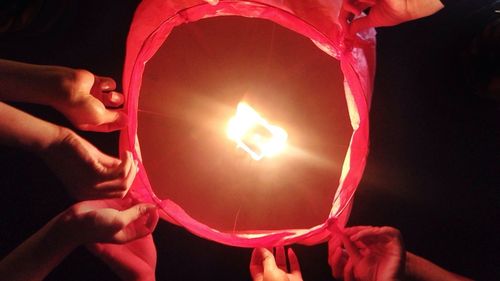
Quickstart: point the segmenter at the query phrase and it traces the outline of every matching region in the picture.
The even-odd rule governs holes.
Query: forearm
[[[78,241],[70,235],[65,226],[60,220],[59,215],[48,223],[41,229],[16,248],[6,257],[0,261],[0,275],[3,280],[18,281],[27,281],[42,280],[75,248],[79,245]]]
[[[417,281],[472,281],[472,279],[467,278],[454,273],[448,271],[425,259],[409,252],[407,252],[406,259],[406,266],[405,270],[406,274],[406,280]]]
[[[19,147],[37,152],[41,151],[58,141],[67,129],[42,120],[1,102],[0,103],[0,144]]]
[[[58,99],[61,92],[70,87],[70,82],[75,79],[75,74],[74,70],[65,67],[45,65],[37,65],[0,59],[0,100],[7,101],[27,102],[53,106],[52,105]]]

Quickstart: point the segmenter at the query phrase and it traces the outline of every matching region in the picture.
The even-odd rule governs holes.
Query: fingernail
[[[111,83],[107,80],[98,78],[97,76],[95,79],[95,83],[99,83],[100,89],[105,91],[110,89],[111,87]]]
[[[114,103],[121,103],[123,99],[123,96],[117,93],[113,92],[114,93],[111,93],[110,101]]]
[[[140,169],[139,164],[138,160],[134,160],[135,165],[136,167],[136,171],[139,172],[139,167]]]
[[[147,213],[148,207],[149,206],[140,206],[139,211],[140,214],[142,215]]]

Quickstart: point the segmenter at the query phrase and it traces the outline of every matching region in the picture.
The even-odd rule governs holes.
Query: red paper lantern
[[[362,175],[368,151],[368,117],[375,63],[375,33],[373,29],[361,34],[356,42],[346,41],[338,17],[341,1],[194,1],[143,0],[137,9],[129,33],[123,80],[130,125],[120,136],[120,150],[131,150],[140,163],[140,170],[129,194],[137,200],[159,204],[162,218],[184,227],[198,236],[225,244],[244,247],[271,246],[295,243],[314,244],[321,242],[330,235],[329,226],[333,223],[345,226],[354,193]],[[242,125],[250,119],[238,115],[236,106],[242,102],[250,106],[242,109],[253,118],[252,125]],[[238,132],[228,136],[228,123],[232,116]],[[263,52],[269,42],[280,42],[272,47],[273,53],[266,57]],[[268,158],[271,147],[284,149],[282,153]]]

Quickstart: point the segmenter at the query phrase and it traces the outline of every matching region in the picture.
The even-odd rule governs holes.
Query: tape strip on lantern
[[[368,150],[368,116],[375,65],[375,31],[371,29],[360,35],[359,41],[355,47],[345,47],[343,31],[337,19],[342,1],[263,0],[255,1],[143,0],[137,8],[128,37],[123,79],[123,90],[126,97],[126,109],[130,119],[130,126],[120,134],[120,151],[131,150],[139,161],[140,169],[129,194],[138,201],[154,203],[161,207],[161,218],[181,226],[198,236],[224,244],[242,247],[265,247],[295,243],[312,244],[323,242],[330,235],[329,226],[332,222],[344,227],[348,217],[353,195],[362,176]],[[322,223],[307,229],[288,229],[268,231],[257,230],[238,232],[226,232],[215,229],[191,217],[181,206],[167,198],[158,198],[155,194],[142,161],[140,145],[137,136],[139,95],[146,64],[160,48],[173,29],[180,25],[218,16],[235,16],[269,20],[310,39],[323,51],[338,60],[342,71],[345,96],[352,133],[341,169],[339,182],[332,182],[333,203],[330,213]]]

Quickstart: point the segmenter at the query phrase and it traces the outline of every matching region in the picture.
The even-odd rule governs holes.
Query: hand
[[[151,234],[158,221],[158,215],[156,207],[150,204],[142,204],[132,205],[130,201],[123,200],[107,201],[85,201],[74,205],[51,220],[0,261],[0,275],[3,280],[41,280],[67,256],[75,248],[82,244],[98,242],[121,243],[129,243],[123,245],[132,245],[129,251],[116,251],[115,260],[121,259],[131,263],[130,271],[138,267],[138,259],[129,259],[130,256],[145,256],[144,262],[150,262],[151,267],[140,275],[123,276],[125,280],[154,280],[154,268],[156,261],[156,253],[151,238]],[[147,241],[150,248],[140,247],[136,245],[142,245],[140,240]],[[133,277],[141,278],[129,279]]]
[[[123,280],[128,280],[155,281],[155,274],[157,254],[152,235],[148,234],[146,236],[130,242],[123,244],[95,243],[87,244],[87,248],[94,254],[99,257]],[[125,208],[133,203],[128,200],[106,200],[101,202],[112,208]]]
[[[360,281],[378,281],[401,280],[404,274],[405,258],[405,252],[400,232],[396,229],[391,227],[381,227],[359,226],[344,229],[344,232],[338,232],[329,242],[329,263],[332,268],[332,274],[335,278],[339,279],[343,278],[347,281],[353,280]],[[341,247],[344,246],[345,250]]]
[[[159,218],[158,212],[155,205],[145,203],[133,205],[125,209],[121,207],[125,205],[115,203],[111,200],[97,200],[93,201],[83,201],[72,206],[61,216],[62,223],[67,225],[71,235],[77,239],[83,244],[90,243],[105,243],[124,244],[149,235],[155,228]]]
[[[124,103],[124,98],[122,94],[115,91],[116,85],[115,81],[111,78],[95,76],[91,73],[85,70],[76,70],[61,68],[66,70],[61,83],[62,88],[57,95],[51,100],[50,104],[68,118],[74,126],[81,130],[92,131],[106,132],[118,130],[127,126],[128,122],[127,116],[120,110],[107,108],[120,106]]]
[[[354,36],[359,32],[370,27],[391,26],[404,22],[417,19],[431,15],[435,13],[444,7],[442,3],[438,0],[344,0],[339,18],[344,27],[348,29],[350,36]],[[354,19],[354,16],[359,16],[366,8],[370,8],[369,14],[365,16]]]
[[[108,198],[123,198],[132,184],[137,172],[137,164],[134,162],[132,154],[128,152],[121,156],[122,160],[114,158],[105,154],[100,151],[90,143],[69,129],[62,128],[60,135],[55,142],[41,152],[42,156],[49,166],[59,178],[66,187],[68,191],[74,198],[82,200]]]
[[[111,109],[122,105],[124,101],[123,95],[115,91],[116,85],[112,78],[94,76],[91,72],[84,70],[77,70],[67,67],[47,65],[37,65],[0,59],[0,100],[35,103],[51,106],[66,116],[77,129],[107,132],[117,130],[125,127],[128,122],[126,115],[121,110]]]
[[[290,273],[287,273],[286,258],[283,246],[276,248],[276,261],[271,251],[264,248],[257,248],[253,250],[250,265],[250,269],[251,275],[254,281],[302,281],[300,266],[297,257],[291,248],[288,249],[288,257],[290,265]]]

